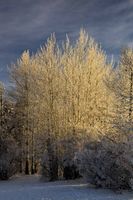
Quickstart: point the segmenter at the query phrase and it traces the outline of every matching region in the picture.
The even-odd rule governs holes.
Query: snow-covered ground
[[[37,176],[26,176],[24,177],[14,177],[12,180],[8,181],[1,181],[0,184],[0,200],[133,200],[133,193],[131,192],[124,192],[121,194],[117,194],[112,191],[109,190],[97,189],[90,187],[86,184],[78,181],[67,181],[49,182],[45,183],[40,181],[40,178]]]

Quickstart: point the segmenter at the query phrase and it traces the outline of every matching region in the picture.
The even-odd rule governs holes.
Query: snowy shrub
[[[6,180],[10,178],[11,176],[15,174],[18,168],[17,167],[18,154],[18,150],[17,146],[15,142],[12,138],[4,139],[0,138],[0,179],[2,180]]]
[[[133,165],[129,158],[127,156],[127,152],[125,152],[125,148],[126,149],[124,144],[117,143],[113,143],[105,139],[106,140],[104,140],[100,142],[91,142],[85,146],[85,147],[82,153],[80,153],[77,157],[77,161],[81,174],[82,174],[87,178],[88,182],[97,186],[98,187],[117,189],[123,189],[132,188],[131,181],[132,183],[133,173]]]

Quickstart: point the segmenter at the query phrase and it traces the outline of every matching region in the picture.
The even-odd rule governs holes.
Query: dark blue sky
[[[8,83],[9,79],[7,73],[7,65],[10,65],[10,63],[15,61],[25,49],[29,49],[31,52],[36,50],[44,43],[51,32],[55,32],[58,40],[61,40],[65,38],[65,34],[68,33],[72,38],[77,37],[79,31],[81,27],[85,28],[91,36],[95,38],[95,40],[102,44],[103,49],[105,50],[109,56],[114,55],[116,59],[119,54],[120,48],[127,46],[132,46],[133,32],[133,0],[0,0],[0,80]]]

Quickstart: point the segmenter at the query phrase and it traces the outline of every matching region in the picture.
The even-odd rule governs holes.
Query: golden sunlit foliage
[[[23,140],[21,142],[21,150],[24,155],[22,159],[22,171],[25,166],[25,172],[29,173],[34,171],[38,162],[43,153],[49,161],[45,167],[49,169],[51,179],[56,179],[64,164],[68,159],[72,163],[76,151],[82,148],[88,137],[97,140],[106,136],[111,139],[113,134],[118,132],[117,128],[113,126],[116,122],[121,121],[120,118],[125,118],[131,124],[133,116],[132,110],[133,98],[133,54],[132,50],[127,49],[122,53],[120,62],[118,68],[113,70],[112,62],[109,62],[105,53],[99,45],[83,30],[81,30],[78,38],[75,42],[71,42],[68,35],[62,45],[58,45],[54,34],[49,38],[44,46],[40,48],[36,54],[30,55],[29,51],[25,51],[17,62],[11,68],[11,77],[13,84],[13,89],[10,93],[16,104],[15,108]],[[64,145],[64,141],[68,141],[69,145]]]

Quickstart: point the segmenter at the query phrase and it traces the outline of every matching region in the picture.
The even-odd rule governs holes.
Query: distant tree
[[[120,120],[124,119],[129,122],[130,121],[132,121],[133,117],[132,117],[133,91],[133,84],[132,86],[133,80],[133,57],[132,59],[133,55],[132,49],[124,49],[122,52],[120,59],[120,61],[116,69],[114,69],[111,77],[111,81],[109,83],[109,87],[114,94],[117,101],[113,103],[117,104],[116,105],[116,114],[117,112]]]
[[[2,180],[6,180],[8,179],[16,173],[18,169],[18,157],[19,153],[18,151],[18,147],[15,140],[10,135],[9,134],[7,138],[7,136],[2,138],[0,138],[0,179]]]

